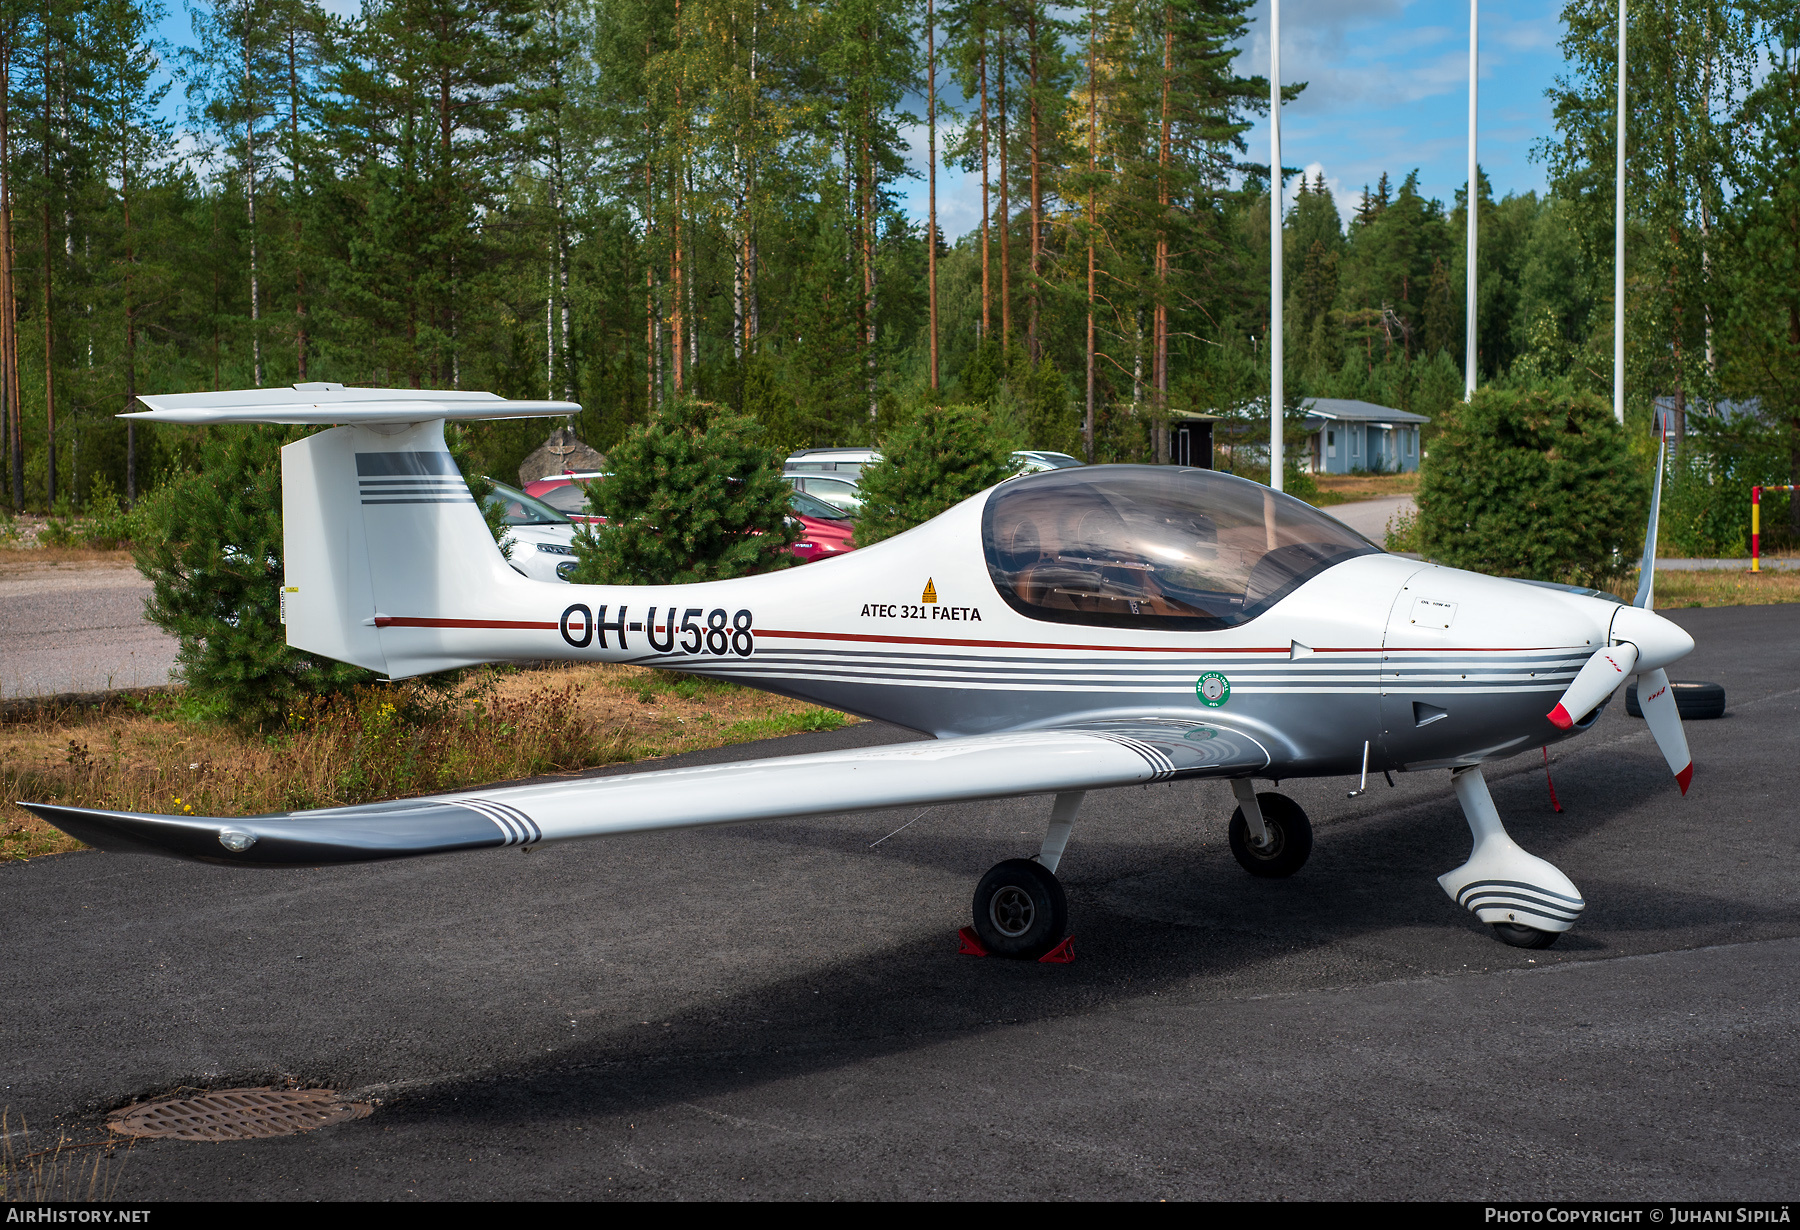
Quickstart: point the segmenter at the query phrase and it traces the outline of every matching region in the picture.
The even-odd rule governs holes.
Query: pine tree
[[[88,9],[95,35],[90,45],[95,67],[96,155],[107,179],[116,185],[109,194],[117,207],[93,219],[110,267],[100,280],[106,302],[101,311],[118,335],[119,412],[138,410],[139,338],[163,318],[174,291],[167,218],[154,208],[167,194],[154,192],[173,145],[172,124],[158,112],[169,85],[154,83],[151,31],[163,13],[159,6],[140,7],[132,0],[100,0]],[[140,472],[136,422],[127,420],[124,466],[126,500],[136,502]],[[154,206],[146,211],[146,189]]]
[[[185,686],[206,709],[245,727],[276,727],[302,698],[342,691],[374,678],[368,671],[290,648],[281,629],[279,591],[282,580],[280,445],[303,434],[290,428],[243,427],[212,430],[205,444],[198,467],[174,475],[145,503],[149,539],[135,552],[139,569],[154,583],[145,616],[179,641],[177,661]]]
[[[1011,445],[996,428],[994,416],[984,407],[958,404],[938,408],[920,407],[881,439],[882,461],[863,470],[860,484],[864,506],[854,534],[857,545],[866,546],[906,531],[1015,473],[1010,456]]]
[[[589,485],[588,510],[605,519],[605,526],[578,533],[575,544],[579,563],[572,579],[581,584],[682,584],[731,578],[788,567],[800,529],[788,514],[792,489],[781,477],[781,453],[764,442],[762,429],[754,420],[725,408],[687,398],[673,398],[614,447],[609,478]]]

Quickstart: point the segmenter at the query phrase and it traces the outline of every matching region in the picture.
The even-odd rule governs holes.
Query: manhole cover
[[[130,1136],[206,1141],[264,1138],[303,1132],[339,1122],[368,1116],[373,1110],[369,1104],[343,1101],[336,1092],[326,1089],[272,1089],[264,1087],[215,1091],[195,1096],[163,1100],[125,1108],[109,1117],[110,1129]]]

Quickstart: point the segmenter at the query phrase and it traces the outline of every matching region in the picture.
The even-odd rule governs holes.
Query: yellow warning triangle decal
[[[938,602],[938,597],[932,579],[928,578],[927,584],[923,592],[922,598],[922,602],[930,604]]]

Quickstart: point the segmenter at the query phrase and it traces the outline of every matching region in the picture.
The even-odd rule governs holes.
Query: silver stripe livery
[[[542,830],[525,812],[506,804],[484,799],[453,799],[454,804],[474,811],[490,820],[501,830],[504,837],[503,846],[525,845],[530,846],[542,841]]]

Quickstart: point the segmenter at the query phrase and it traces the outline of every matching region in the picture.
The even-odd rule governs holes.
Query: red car
[[[802,536],[791,549],[798,562],[811,562],[840,555],[852,550],[853,522],[843,519],[840,509],[796,489],[791,496],[792,515],[802,525]],[[561,512],[577,523],[597,523],[603,520],[586,512],[586,484],[605,475],[589,472],[567,474],[541,479],[526,485],[524,491]]]

